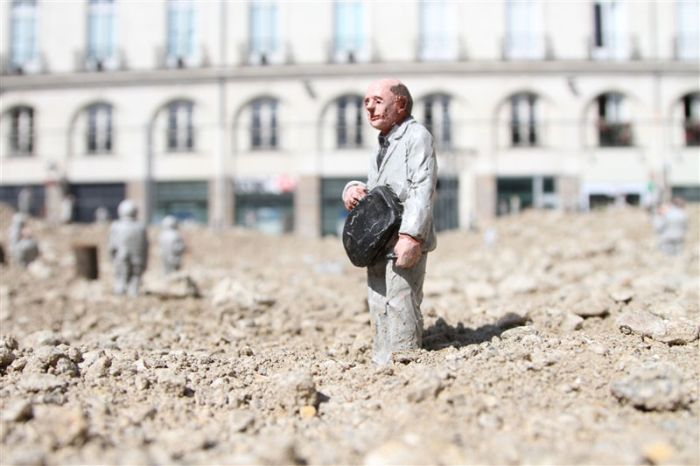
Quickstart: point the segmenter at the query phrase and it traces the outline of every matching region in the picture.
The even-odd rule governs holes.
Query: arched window
[[[614,92],[601,94],[596,100],[597,110],[597,129],[599,146],[604,147],[618,147],[631,146],[633,141],[632,128],[630,120],[629,108],[627,100],[624,95]]]
[[[700,146],[700,93],[695,92],[686,95],[682,98],[683,108],[683,126],[685,138],[685,146]]]
[[[17,106],[9,110],[6,117],[9,121],[7,137],[10,156],[30,156],[34,154],[34,112],[33,108],[26,106]]]
[[[432,135],[436,146],[443,148],[450,148],[452,144],[452,124],[450,112],[451,97],[445,94],[436,94],[425,97],[422,101],[422,107],[420,116],[421,121]]]
[[[193,114],[194,106],[193,102],[185,100],[176,100],[167,105],[167,116],[166,147],[169,152],[181,152],[192,151],[195,146],[195,139],[193,119]]]
[[[539,106],[537,96],[532,93],[519,93],[514,95],[510,99],[511,112],[510,123],[510,141],[512,146],[535,146],[540,144],[540,136],[538,133]]]
[[[113,148],[112,105],[105,103],[99,103],[88,106],[86,110],[86,152],[90,154],[111,153]]]
[[[278,146],[278,117],[277,115],[278,103],[277,99],[267,98],[257,99],[251,103],[250,124],[251,149],[276,149]]]
[[[337,114],[336,127],[336,139],[338,148],[358,148],[363,146],[363,133],[362,129],[363,121],[363,97],[355,95],[341,96],[337,101],[336,106]]]

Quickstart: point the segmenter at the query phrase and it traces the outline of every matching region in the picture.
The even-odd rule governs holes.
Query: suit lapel
[[[386,154],[384,156],[381,165],[377,168],[378,174],[378,180],[387,164],[389,160],[399,144],[399,141],[407,129],[409,125],[413,122],[413,119],[409,117],[408,119],[403,122],[399,128],[396,128],[395,134],[389,135],[391,142]]]

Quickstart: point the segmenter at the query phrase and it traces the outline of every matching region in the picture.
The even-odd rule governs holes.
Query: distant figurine
[[[74,208],[75,202],[75,198],[72,194],[68,194],[63,197],[61,204],[60,220],[62,224],[68,224],[72,222],[73,218]]]
[[[665,254],[671,256],[680,254],[682,252],[686,231],[688,224],[688,217],[684,209],[684,200],[678,197],[674,197],[670,204],[666,204],[661,206],[654,217],[654,226],[658,235],[658,241],[660,250]]]
[[[16,212],[13,217],[9,232],[9,239],[10,253],[14,261],[23,267],[27,266],[38,257],[39,253],[38,244],[31,231],[26,223],[26,215],[20,212]]]
[[[100,206],[95,209],[94,214],[94,219],[95,223],[102,224],[107,223],[110,219],[110,215],[108,209],[104,206]]]
[[[182,256],[185,251],[186,247],[182,237],[178,229],[178,220],[173,216],[168,215],[162,219],[162,228],[159,239],[161,253],[161,257],[165,273],[168,274],[180,270],[182,260]]]
[[[131,200],[123,200],[118,207],[119,219],[113,222],[110,229],[109,246],[109,251],[115,268],[116,278],[115,293],[121,295],[126,293],[130,296],[138,296],[140,288],[142,275],[146,269],[148,256],[148,241],[145,227],[137,221],[137,207]]]
[[[27,186],[20,189],[17,199],[18,212],[29,216],[31,212],[32,196],[31,190]]]

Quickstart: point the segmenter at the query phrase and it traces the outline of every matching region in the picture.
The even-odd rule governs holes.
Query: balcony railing
[[[602,147],[627,147],[632,145],[632,128],[630,123],[612,123],[600,121],[597,126],[598,127],[599,145]]]
[[[75,71],[92,71],[97,72],[123,70],[126,70],[126,60],[123,50],[116,50],[111,56],[105,57],[97,57],[84,50],[75,51]]]
[[[378,57],[373,42],[368,37],[353,37],[353,41],[336,37],[328,44],[328,59],[330,63],[365,63],[377,61]],[[357,45],[344,45],[351,44],[356,41]]]
[[[210,65],[210,61],[207,48],[203,46],[190,55],[179,55],[170,53],[165,47],[156,47],[156,61],[157,67],[161,69],[166,68],[174,69],[197,68],[207,67]]]
[[[292,64],[293,59],[290,43],[279,41],[261,41],[267,45],[266,47],[253,47],[252,43],[249,41],[241,44],[241,64],[259,66],[271,65]]]
[[[589,37],[587,41],[588,58],[591,60],[618,60],[622,61],[627,60],[639,60],[642,58],[640,49],[638,36],[633,34],[627,35],[619,35],[611,34],[604,37],[604,46],[596,46],[594,37]]]
[[[35,74],[46,73],[48,69],[47,63],[44,54],[38,53],[33,59],[29,60],[22,64],[12,63],[11,58],[5,55],[0,56],[0,74],[5,75],[12,75]]]
[[[501,56],[502,60],[543,60],[552,58],[551,42],[545,34],[516,34],[514,35],[508,35],[502,38],[501,43]]]

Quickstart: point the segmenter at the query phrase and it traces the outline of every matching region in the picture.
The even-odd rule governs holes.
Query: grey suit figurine
[[[137,222],[137,208],[131,200],[123,200],[118,207],[119,219],[113,222],[110,229],[109,250],[115,269],[116,280],[115,293],[120,295],[126,293],[130,296],[138,296],[140,288],[142,275],[146,269],[148,256],[148,240],[145,226]]]
[[[352,181],[345,186],[342,196],[346,208],[351,211],[368,191],[379,185],[389,186],[397,194],[403,205],[404,210],[398,238],[394,247],[395,260],[383,259],[368,268],[368,298],[371,317],[375,329],[373,361],[380,365],[389,363],[393,352],[420,348],[422,342],[423,322],[420,307],[423,296],[423,286],[428,252],[436,248],[436,240],[433,222],[433,204],[437,178],[437,163],[431,134],[411,116],[412,98],[406,86],[396,80],[385,79],[374,83],[368,89],[364,103],[370,125],[380,131],[379,144],[371,158],[367,183]]]

